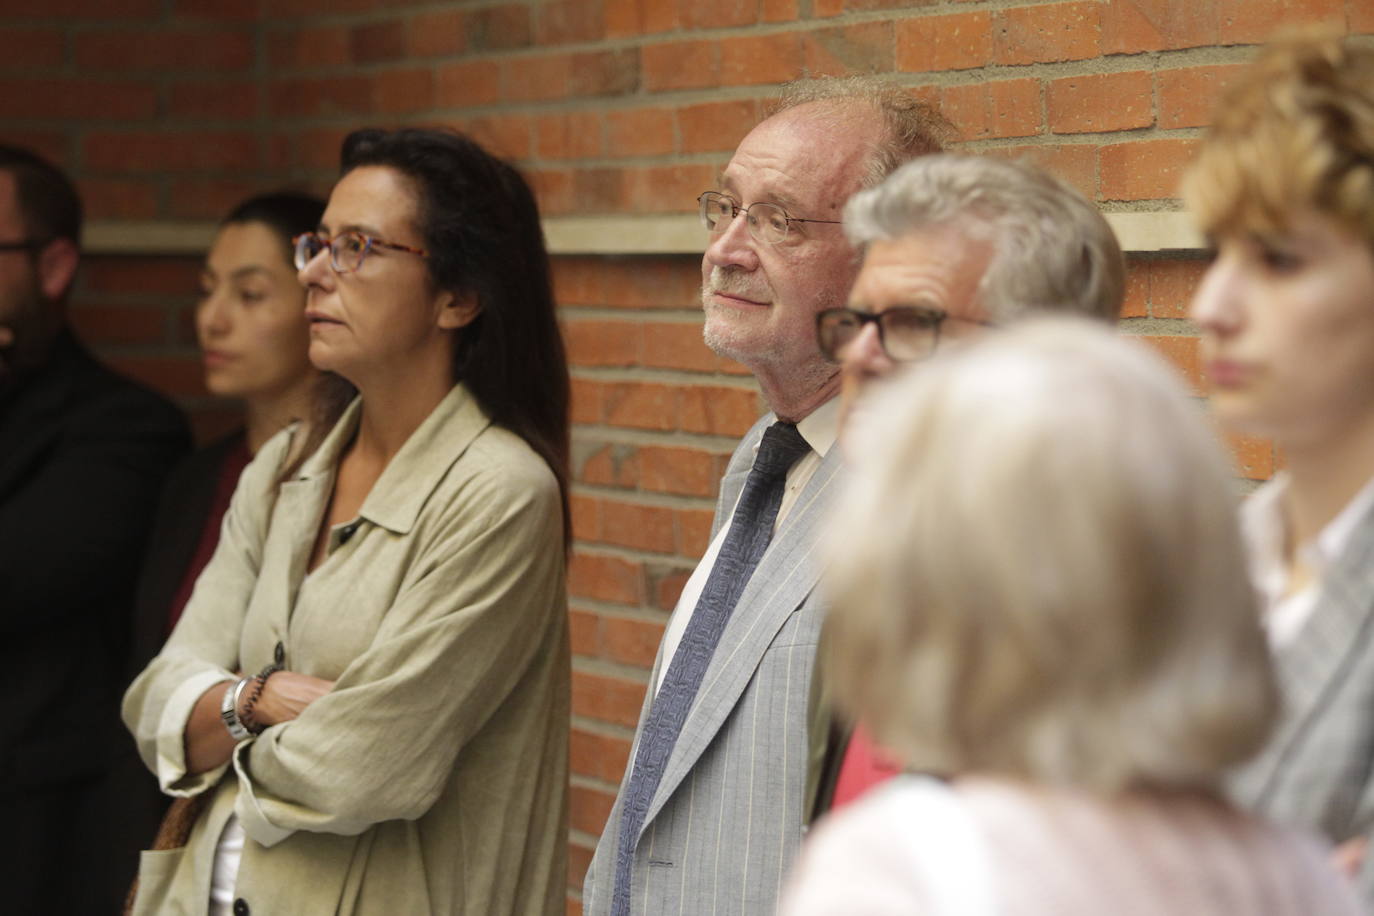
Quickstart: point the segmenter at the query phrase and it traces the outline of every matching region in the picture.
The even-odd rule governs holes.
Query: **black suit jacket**
[[[163,478],[190,445],[185,422],[179,411],[162,398],[101,366],[64,330],[45,366],[0,390],[0,650],[0,708],[4,708],[5,738],[0,743],[0,809],[19,811],[44,826],[32,800],[45,797],[69,803],[83,793],[109,793],[97,787],[131,746],[117,713],[125,681],[134,589]],[[90,832],[113,818],[93,813],[90,823],[69,823],[65,828],[71,842],[99,843]],[[77,884],[91,875],[84,863],[70,863],[69,881]],[[104,797],[79,804],[80,811],[95,811]],[[92,846],[72,846],[73,855],[91,856]],[[16,843],[23,843],[22,825],[12,825]]]

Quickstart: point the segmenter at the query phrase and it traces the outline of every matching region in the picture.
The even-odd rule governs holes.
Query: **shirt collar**
[[[1288,524],[1283,505],[1290,482],[1288,472],[1279,472],[1273,479],[1256,490],[1243,504],[1241,512],[1242,529],[1249,553],[1249,564],[1253,581],[1265,596],[1276,601],[1285,593],[1287,586],[1287,565],[1285,558]],[[1374,508],[1374,478],[1371,478],[1332,521],[1328,522],[1313,540],[1296,548],[1316,576],[1336,562],[1366,515]]]
[[[358,515],[393,532],[403,534],[410,531],[432,492],[469,445],[491,422],[462,383],[455,385],[407,440],[387,465],[364,501]],[[355,435],[361,416],[361,399],[356,397],[313,455],[304,462],[298,476],[302,480],[335,473],[343,450]]]
[[[798,431],[816,453],[824,458],[836,440],[838,432],[840,408],[840,397],[833,397],[796,423]]]

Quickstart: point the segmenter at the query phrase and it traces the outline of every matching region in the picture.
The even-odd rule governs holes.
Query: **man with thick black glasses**
[[[851,198],[844,210],[844,231],[864,257],[846,306],[824,309],[815,316],[814,333],[821,354],[840,370],[842,425],[882,421],[864,416],[864,393],[870,384],[934,353],[939,345],[1034,312],[1074,312],[1114,324],[1119,315],[1124,291],[1124,263],[1116,237],[1099,211],[1073,189],[1032,165],[988,157],[940,153],[905,164],[882,183]],[[850,801],[897,771],[858,727],[833,719],[822,764],[816,769],[813,816]],[[823,695],[812,695],[812,721],[830,719]]]
[[[0,628],[0,693],[4,698],[6,738],[0,745],[0,819],[11,837],[0,871],[7,911],[19,913],[115,913],[136,867],[136,849],[152,839],[126,817],[126,793],[112,783],[120,762],[134,753],[118,717],[131,624],[133,594],[144,544],[165,474],[189,444],[183,417],[170,403],[97,364],[66,327],[63,314],[80,258],[81,204],[70,182],[59,170],[27,150],[0,144]]]
[[[768,913],[774,910],[779,884],[802,839],[808,771],[807,699],[823,608],[812,592],[821,569],[812,552],[839,464],[835,440],[839,374],[820,352],[813,331],[817,312],[844,304],[858,264],[838,224],[845,199],[913,156],[937,151],[945,122],[900,89],[868,81],[817,81],[791,96],[741,142],[715,187],[698,197],[702,223],[710,234],[701,270],[706,344],[751,369],[770,411],[745,437],[733,455],[721,486],[711,546],[685,587],[668,627],[650,680],[631,761],[586,880],[583,911],[589,914]]]

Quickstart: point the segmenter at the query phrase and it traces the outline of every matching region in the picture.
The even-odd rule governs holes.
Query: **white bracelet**
[[[240,679],[237,683],[226,688],[222,701],[220,715],[230,736],[237,742],[252,736],[239,719],[238,712],[239,699],[244,688],[254,678],[250,676]]]

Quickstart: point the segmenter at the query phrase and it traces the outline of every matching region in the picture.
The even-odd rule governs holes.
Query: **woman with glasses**
[[[310,423],[292,426],[265,445],[241,478],[217,548],[169,641],[125,696],[124,717],[165,792],[204,801],[185,812],[190,830],[143,857],[135,913],[208,912],[545,913],[561,908],[565,870],[569,660],[564,585],[569,388],[538,215],[531,193],[519,174],[458,133],[409,129],[356,131],[344,141],[342,173],[317,228],[296,241],[313,365],[337,378],[334,396],[320,399]]]
[[[1241,517],[1269,644],[1278,663],[1286,713],[1266,751],[1234,780],[1234,795],[1243,804],[1278,821],[1312,828],[1346,849],[1367,908],[1374,908],[1374,855],[1360,853],[1374,829],[1374,49],[1322,36],[1296,35],[1274,43],[1234,85],[1225,98],[1185,185],[1185,195],[1216,252],[1195,296],[1190,314],[1202,331],[1201,347],[1214,414],[1233,431],[1271,438],[1284,456],[1285,469],[1247,499]]]
[[[779,912],[785,916],[1097,916],[1108,912],[1163,916],[1355,916],[1355,899],[1316,842],[1237,811],[1220,794],[1223,774],[1262,747],[1277,710],[1277,697],[1234,513],[1230,472],[1209,430],[1172,368],[1147,348],[1082,318],[1032,318],[935,356],[880,394],[854,436],[852,475],[833,522],[825,667],[839,703],[909,770],[823,821],[810,834]]]

